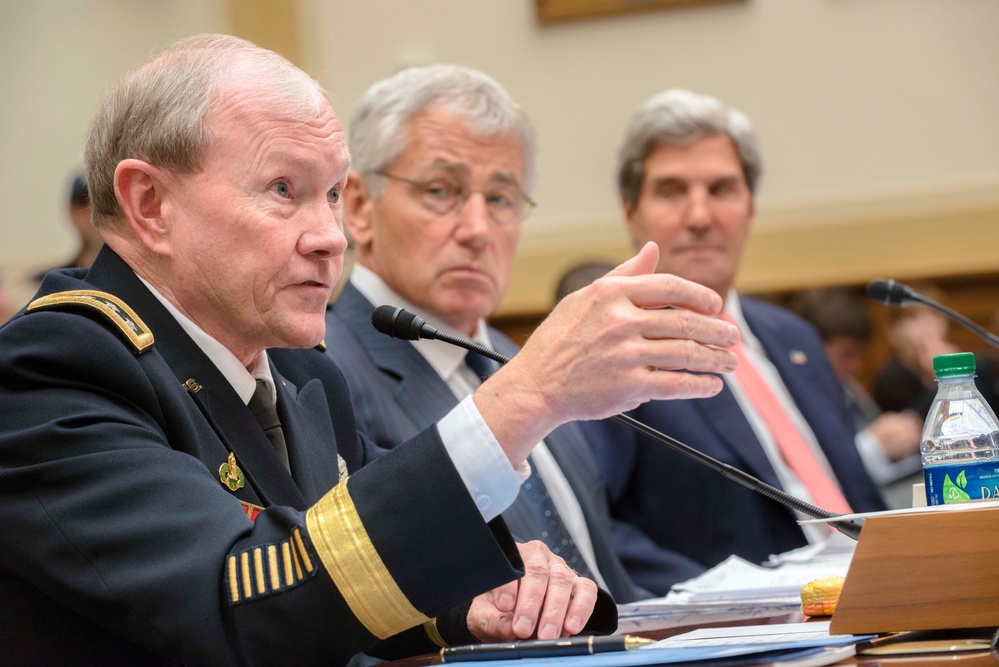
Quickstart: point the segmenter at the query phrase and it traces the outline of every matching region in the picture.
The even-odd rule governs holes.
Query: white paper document
[[[808,583],[816,579],[834,576],[845,576],[852,558],[855,542],[836,533],[825,543],[802,548],[779,556],[772,556],[767,566],[756,565],[736,556],[732,556],[698,577],[675,585],[667,596],[619,606],[619,614],[623,616],[648,614],[654,611],[711,608],[737,608],[741,607],[766,608],[794,606],[800,604],[800,591]]]
[[[742,626],[700,629],[658,641],[649,646],[661,648],[676,647],[739,645],[748,644],[780,644],[805,640],[822,640],[830,638],[829,629],[829,621],[819,622]]]

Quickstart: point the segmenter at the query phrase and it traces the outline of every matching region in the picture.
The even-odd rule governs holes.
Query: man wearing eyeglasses
[[[476,354],[436,341],[399,342],[377,333],[370,324],[371,310],[382,303],[402,307],[423,317],[435,327],[473,340],[511,356],[518,350],[510,340],[484,323],[506,292],[522,224],[535,204],[529,195],[537,180],[536,140],[529,118],[498,83],[480,72],[448,65],[409,69],[371,87],[357,105],[348,137],[354,163],[345,197],[345,221],[357,247],[353,275],[327,316],[327,338],[338,341],[327,350],[344,372],[350,386],[359,427],[385,447],[395,446],[444,416],[491,371]],[[594,579],[620,602],[649,596],[633,584],[614,551],[602,482],[577,425],[568,423],[547,436],[530,457],[531,473],[514,504],[501,515],[519,540],[540,539],[579,572]]]

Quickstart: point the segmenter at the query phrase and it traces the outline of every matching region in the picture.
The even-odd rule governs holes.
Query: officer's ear
[[[159,254],[168,254],[169,244],[170,218],[174,207],[174,200],[170,197],[169,180],[166,173],[161,169],[141,160],[133,159],[125,159],[117,165],[114,177],[114,185],[116,197],[123,212],[125,220],[139,241],[149,249]]]
[[[358,248],[367,248],[371,240],[372,210],[374,206],[374,201],[371,195],[370,185],[367,178],[359,172],[351,170],[348,175],[348,182],[343,194],[344,208],[344,222],[350,236],[355,242]]]

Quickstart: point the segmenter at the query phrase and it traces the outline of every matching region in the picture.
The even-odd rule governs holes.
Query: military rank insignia
[[[55,309],[78,308],[91,309],[103,315],[107,320],[115,325],[122,335],[134,348],[136,352],[140,354],[148,350],[154,342],[153,334],[135,312],[124,301],[113,295],[103,292],[91,290],[76,290],[51,294],[32,301],[26,308],[26,312]]]
[[[232,491],[236,491],[244,487],[245,481],[244,472],[237,466],[234,453],[230,452],[227,461],[220,466],[219,471],[220,482]]]

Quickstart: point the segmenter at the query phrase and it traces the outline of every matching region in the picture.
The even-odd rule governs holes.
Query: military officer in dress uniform
[[[711,395],[721,380],[662,368],[716,371],[732,368],[733,328],[710,318],[722,303],[709,289],[651,274],[657,251],[651,245],[623,267],[602,291],[565,302],[536,342],[440,421],[382,457],[355,428],[346,384],[322,348],[325,306],[342,268],[341,200],[350,161],[338,120],[317,83],[278,55],[234,37],[210,35],[183,39],[125,78],[98,108],[87,139],[85,159],[94,217],[107,245],[90,268],[50,272],[27,308],[0,329],[0,594],[6,614],[0,632],[0,652],[6,664],[341,664],[360,651],[397,655],[429,651],[435,643],[534,636],[545,638],[613,627],[613,619],[593,614],[597,588],[537,543],[515,546],[498,515],[516,496],[530,450],[549,430],[569,419],[602,417],[655,397]],[[610,338],[592,326],[583,358],[564,335],[613,309],[619,322]],[[667,301],[688,308],[685,318],[644,309]]]

